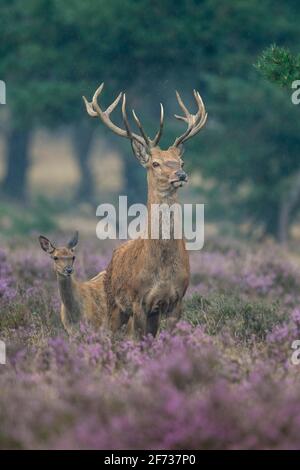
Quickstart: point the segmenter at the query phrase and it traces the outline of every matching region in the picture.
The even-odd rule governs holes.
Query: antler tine
[[[187,139],[184,140],[186,140],[196,135],[204,126],[206,122],[207,118],[208,115],[206,113],[205,117],[206,118],[194,128],[190,133]]]
[[[126,95],[124,92],[123,96],[122,107],[122,115],[123,119],[126,129],[127,135],[131,140],[135,140],[142,144],[143,145],[148,145],[147,140],[134,133],[131,131],[128,119],[126,108]]]
[[[178,91],[176,89],[176,94],[177,100],[179,104],[179,105],[184,113],[187,119],[190,115],[190,114],[182,100],[182,99]]]
[[[198,105],[198,110],[197,114],[199,115],[200,119],[200,120],[197,125],[193,128],[188,137],[189,138],[197,134],[205,124],[207,120],[208,115],[206,111],[205,106],[201,97],[198,91],[194,90],[194,95]]]
[[[127,136],[131,138],[132,138],[132,133],[130,128],[128,119],[127,115],[126,106],[126,95],[124,92],[122,103],[122,115],[124,123],[126,128]]]
[[[92,102],[88,102],[86,98],[83,97],[86,107],[88,114],[93,117],[99,117],[106,126],[111,130],[118,135],[123,137],[127,137],[127,132],[117,126],[110,120],[109,116],[118,103],[122,94],[122,93],[118,95],[117,99],[113,102],[111,106],[108,107],[106,111],[102,111],[100,107],[98,102],[98,98],[102,91],[104,86],[103,82],[96,90],[92,99]]]
[[[92,101],[93,106],[95,106],[96,105],[100,110],[97,100],[99,95],[101,94],[104,87],[104,82],[101,83],[101,84],[96,90],[93,96]]]
[[[136,123],[139,128],[142,135],[145,140],[145,141],[149,147],[155,147],[158,143],[161,137],[163,129],[164,119],[164,111],[163,106],[160,102],[160,127],[153,140],[150,139],[146,134],[139,119],[136,114],[134,110],[132,110],[133,116]]]
[[[179,146],[187,137],[190,133],[192,129],[192,127],[194,123],[194,116],[190,114],[185,105],[178,91],[176,89],[176,95],[178,103],[185,115],[185,117],[181,116],[175,114],[176,119],[181,120],[187,123],[188,125],[187,130],[179,137],[175,140],[174,145],[175,146]]]
[[[187,118],[176,114],[174,114],[175,118],[179,120],[181,120],[185,122],[187,122]]]
[[[156,146],[159,142],[161,138],[163,130],[164,122],[164,109],[162,103],[160,103],[160,112],[161,110],[160,117],[160,126],[159,130],[155,136],[152,142],[152,146]]]
[[[198,106],[198,110],[196,116],[200,117],[201,116],[205,115],[206,113],[205,107],[202,99],[198,91],[194,90],[193,91],[196,102]]]
[[[98,115],[96,111],[95,112],[92,106],[92,103],[88,102],[88,101],[85,96],[82,96],[84,102],[86,107],[87,113],[92,117],[97,117]]]
[[[113,103],[106,109],[105,113],[108,115],[110,115],[112,112],[117,106],[123,94],[123,92],[120,92],[119,94]]]
[[[135,121],[145,141],[150,148],[150,140],[148,136],[146,134],[139,119],[136,114],[134,110],[135,109],[132,109],[132,113]]]
[[[127,130],[122,129],[113,123],[110,118],[110,115],[115,108],[118,104],[123,94],[123,103],[125,106],[126,100],[125,94],[121,92],[113,102],[104,112],[99,105],[98,99],[104,87],[104,82],[96,90],[92,99],[92,102],[88,102],[84,96],[83,98],[88,114],[93,117],[97,117],[98,116],[107,127],[119,136],[137,140],[141,143],[144,143],[141,137],[131,132],[129,126],[125,109],[125,117],[124,122]],[[122,105],[122,113],[124,119],[123,107]]]
[[[104,112],[101,108],[98,99],[104,88],[104,83],[102,83],[95,92],[91,102],[89,102],[83,95],[83,98],[87,112],[92,117],[99,117],[104,124],[111,130],[119,136],[128,138],[132,141],[134,140],[149,148],[157,145],[162,135],[164,112],[162,104],[161,105],[160,128],[152,141],[146,134],[139,119],[134,110],[132,110],[134,119],[141,133],[141,136],[131,131],[126,110],[126,97],[125,93],[121,92],[112,103],[107,108]],[[123,95],[122,106],[122,115],[126,130],[119,127],[111,121],[110,116],[121,100]]]
[[[178,92],[176,90],[176,94],[178,102],[186,117],[175,115],[176,118],[185,122],[189,125],[186,130],[180,137],[177,137],[173,145],[178,146],[193,136],[196,135],[205,124],[207,119],[207,115],[204,104],[200,95],[198,91],[193,90],[194,97],[197,104],[198,109],[196,114],[194,115],[189,112],[183,102]]]
[[[188,137],[189,138],[197,134],[205,124],[207,120],[208,114],[205,112],[201,118],[200,122],[198,124],[195,128],[193,128]]]

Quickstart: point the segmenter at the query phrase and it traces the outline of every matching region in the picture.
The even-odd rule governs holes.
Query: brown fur
[[[107,325],[107,318],[106,301],[104,287],[105,270],[92,279],[84,282],[80,282],[74,278],[73,273],[66,275],[66,268],[73,268],[75,257],[73,248],[66,247],[58,248],[54,247],[49,240],[44,237],[40,237],[40,241],[42,249],[50,254],[54,261],[54,268],[57,278],[60,296],[62,301],[60,314],[62,322],[67,332],[71,334],[75,332],[78,326],[80,321],[84,320],[90,323],[96,328]]]
[[[104,285],[106,295],[111,328],[115,333],[124,324],[128,325],[128,330],[139,336],[149,333],[156,334],[158,329],[160,317],[165,314],[175,322],[181,317],[182,300],[188,286],[190,273],[189,260],[184,241],[176,239],[173,229],[171,239],[165,240],[161,237],[155,240],[143,238],[125,243],[115,251],[105,274]],[[147,170],[148,184],[148,235],[151,231],[151,204],[166,204],[170,206],[177,202],[177,189],[184,184],[187,178],[182,169],[183,163],[181,158],[182,144],[199,132],[206,123],[207,115],[204,104],[200,95],[195,89],[193,93],[197,107],[197,114],[191,114],[184,104],[178,92],[176,92],[177,100],[184,116],[174,115],[178,120],[186,122],[187,128],[183,134],[174,140],[174,144],[165,151],[161,150],[158,145],[163,129],[164,112],[161,104],[160,125],[159,130],[153,140],[147,136],[137,115],[133,110],[133,117],[141,135],[132,132],[127,115],[125,93],[120,93],[111,105],[104,111],[98,101],[104,87],[103,82],[94,94],[91,103],[83,96],[87,112],[92,118],[98,118],[112,131],[119,136],[129,139],[135,156]],[[121,128],[112,122],[110,115],[117,106],[122,97],[122,113],[125,129]],[[171,224],[174,230],[174,215]]]
[[[160,318],[163,313],[169,318],[169,323],[174,323],[180,318],[182,307],[182,300],[188,286],[190,273],[188,256],[184,240],[173,239],[168,240],[158,239],[159,240],[143,239],[131,240],[116,249],[106,271],[104,285],[107,298],[110,324],[113,331],[117,331],[124,323],[128,323],[128,331],[139,337],[148,333],[157,334]],[[182,168],[182,162],[179,149],[172,147],[165,152],[157,148],[152,149],[150,158],[146,166],[148,173],[148,211],[149,215],[148,230],[150,230],[150,224],[151,204],[155,203],[159,204],[166,203],[170,206],[177,201],[177,190],[179,186],[176,172]],[[154,162],[158,163],[160,167],[153,167]]]

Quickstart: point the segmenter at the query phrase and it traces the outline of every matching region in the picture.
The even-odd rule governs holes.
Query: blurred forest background
[[[133,156],[129,144],[111,133],[98,121],[87,117],[81,96],[91,97],[95,89],[103,80],[106,84],[102,100],[107,106],[121,90],[127,90],[129,106],[137,111],[150,135],[157,130],[159,118],[159,102],[164,104],[166,113],[163,146],[168,147],[183,128],[172,116],[178,110],[174,90],[179,90],[190,109],[194,109],[192,94],[193,87],[200,91],[209,113],[208,123],[204,131],[187,145],[185,160],[191,183],[181,194],[181,201],[206,202],[206,220],[210,228],[221,234],[257,238],[271,236],[282,242],[299,239],[300,163],[299,107],[291,103],[291,81],[300,76],[299,43],[300,8],[297,0],[226,0],[110,0],[0,0],[0,79],[5,81],[7,88],[6,105],[0,105],[0,233],[7,235],[60,228],[64,225],[95,231],[95,207],[102,202],[114,202],[119,194],[127,194],[130,202],[144,202],[146,195],[146,181],[144,172]],[[113,118],[118,122],[120,115],[116,110]]]

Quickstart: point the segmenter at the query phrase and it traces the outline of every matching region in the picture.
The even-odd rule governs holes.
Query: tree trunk
[[[12,128],[8,136],[7,143],[7,168],[2,187],[3,187],[3,192],[11,198],[24,200],[26,196],[27,182],[27,175],[29,164],[29,152],[32,132],[28,129],[22,129]]]
[[[80,122],[74,126],[74,130],[72,138],[73,143],[74,153],[80,169],[80,181],[76,196],[78,200],[92,201],[94,194],[94,184],[91,170],[90,165],[90,153],[92,145],[93,140],[94,128],[86,122]]]
[[[284,196],[280,207],[278,227],[278,239],[281,244],[286,244],[288,240],[289,229],[291,222],[291,218],[293,210],[298,202],[300,198],[300,171],[295,174],[294,180],[290,189],[286,195]]]

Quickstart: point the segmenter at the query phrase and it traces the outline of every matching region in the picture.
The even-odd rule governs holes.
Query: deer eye
[[[184,162],[181,162],[181,166],[183,169],[184,165]]]
[[[72,259],[74,262],[76,257],[74,256],[73,256]]]
[[[56,257],[55,255],[53,258],[54,261],[57,261],[58,259],[57,255]]]
[[[152,164],[153,167],[155,168],[160,166],[161,165],[157,162],[155,160]]]

